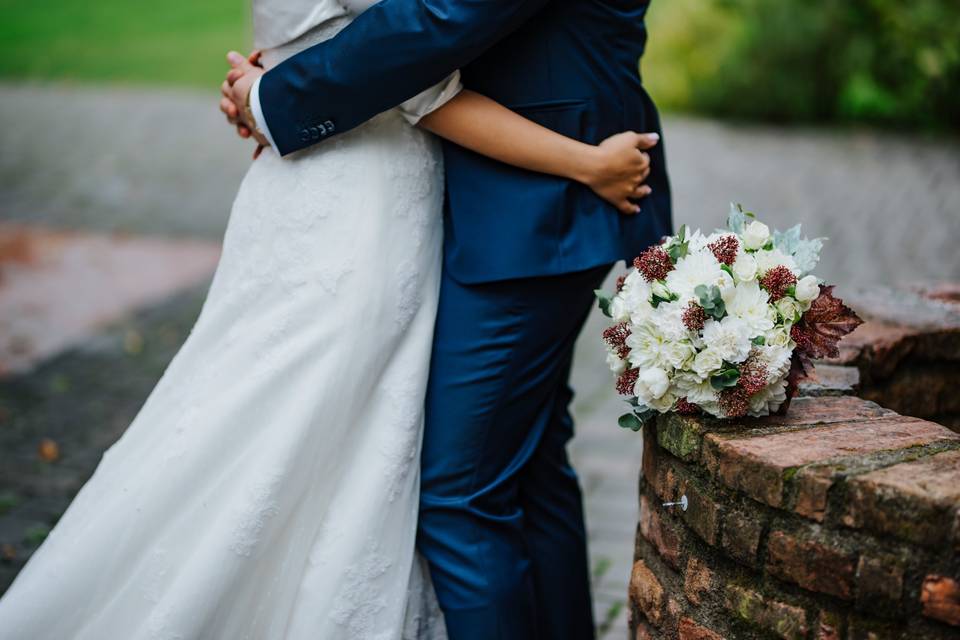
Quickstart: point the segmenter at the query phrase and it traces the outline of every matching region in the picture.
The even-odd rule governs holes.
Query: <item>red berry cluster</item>
[[[720,263],[728,265],[733,265],[736,260],[739,249],[739,242],[735,235],[726,235],[709,244],[708,247]]]
[[[626,345],[626,341],[631,333],[628,323],[624,322],[612,326],[603,331],[602,337],[605,342],[614,350],[621,359],[626,359],[630,352],[630,348]]]
[[[769,373],[766,364],[757,357],[751,356],[740,368],[740,377],[738,383],[743,389],[748,396],[752,396],[766,388]]]
[[[674,410],[681,415],[696,415],[700,413],[700,409],[698,405],[690,402],[685,398],[680,398],[675,402]]]
[[[619,394],[627,396],[634,396],[634,390],[639,374],[639,369],[629,369],[619,376],[616,383],[616,388]]]
[[[699,331],[703,328],[707,317],[704,308],[693,301],[690,301],[687,308],[683,312],[681,318],[683,323],[688,330],[695,332]]]
[[[779,265],[767,271],[760,279],[759,283],[770,295],[772,301],[775,302],[783,298],[787,293],[788,288],[797,283],[797,278],[790,269],[783,265]]]
[[[634,265],[641,273],[647,281],[652,282],[663,279],[674,267],[667,252],[659,246],[653,246],[646,250],[638,257],[634,261]]]
[[[719,393],[718,401],[719,407],[724,417],[729,417],[736,418],[745,416],[749,410],[749,397],[745,390],[739,386],[725,389]]]

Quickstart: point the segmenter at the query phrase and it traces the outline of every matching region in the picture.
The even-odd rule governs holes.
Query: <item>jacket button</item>
[[[315,140],[319,139],[320,135],[320,134],[319,130],[315,127],[310,127],[309,131],[313,140]]]
[[[300,141],[303,142],[308,142],[310,139],[310,134],[308,130],[306,129],[302,129],[299,131]]]

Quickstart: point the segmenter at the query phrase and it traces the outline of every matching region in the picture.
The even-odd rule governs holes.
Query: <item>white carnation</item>
[[[761,276],[774,267],[781,265],[786,266],[789,270],[795,274],[799,275],[799,270],[793,257],[783,253],[778,249],[757,251],[754,255],[758,268],[758,274]]]
[[[746,248],[750,250],[757,250],[764,246],[770,239],[770,231],[767,225],[758,221],[753,221],[743,229],[742,237],[743,243]]]
[[[626,310],[629,314],[632,322],[638,323],[649,317],[653,311],[653,307],[650,304],[651,291],[649,283],[645,280],[635,271],[639,278],[630,282],[632,275],[628,278],[620,295],[623,298]]]
[[[786,380],[778,380],[768,386],[759,392],[753,395],[750,399],[749,415],[756,417],[767,415],[776,411],[786,399]]]
[[[626,302],[622,296],[619,295],[614,297],[610,305],[610,310],[611,318],[614,323],[618,323],[625,322],[630,319],[630,312]]]
[[[736,316],[729,315],[718,321],[708,318],[702,333],[704,343],[709,350],[714,350],[722,359],[732,363],[739,363],[746,359],[752,346],[751,340],[752,332],[749,324]]]
[[[618,376],[625,372],[627,368],[627,363],[622,359],[613,350],[608,350],[606,360],[608,365],[613,373]]]
[[[630,348],[629,362],[634,367],[642,369],[658,366],[670,366],[661,360],[661,348],[665,341],[664,337],[653,323],[648,320],[632,325],[631,334],[626,338],[626,343]]]
[[[728,314],[745,322],[750,330],[750,337],[762,334],[773,327],[776,318],[774,309],[770,306],[768,293],[762,289],[756,281],[741,282],[735,287],[734,294],[726,303],[726,310]]]
[[[704,378],[689,372],[680,372],[674,376],[671,391],[678,397],[685,397],[687,401],[701,406],[707,404],[717,402],[717,394],[710,382],[709,378]]]
[[[666,283],[670,290],[679,296],[680,301],[685,303],[696,297],[694,292],[697,286],[704,285],[708,287],[712,285],[722,286],[731,280],[729,274],[722,270],[721,265],[709,250],[695,253],[691,253],[678,261],[675,267],[666,277]]]
[[[756,352],[758,356],[766,366],[768,373],[768,381],[774,381],[785,377],[788,373],[790,369],[792,353],[792,347],[786,346],[770,345],[766,345],[757,348]]]

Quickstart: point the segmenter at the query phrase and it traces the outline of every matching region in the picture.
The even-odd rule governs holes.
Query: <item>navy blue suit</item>
[[[651,150],[650,195],[638,216],[624,217],[580,184],[503,165],[452,144],[445,144],[446,187],[444,271],[429,388],[423,454],[419,547],[428,560],[452,640],[581,640],[593,636],[581,497],[564,449],[572,433],[567,382],[574,342],[592,303],[592,292],[616,260],[630,259],[671,229],[670,198],[662,144]],[[385,0],[363,13],[336,37],[300,53],[271,70],[262,78],[259,92],[262,111],[280,153],[287,154],[354,127],[426,89],[459,68],[466,86],[560,133],[592,144],[623,130],[660,131],[657,111],[641,84],[637,66],[646,41],[644,18],[649,0]]]

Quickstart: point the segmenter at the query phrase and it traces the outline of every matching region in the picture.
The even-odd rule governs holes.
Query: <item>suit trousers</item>
[[[451,640],[590,640],[594,633],[582,499],[578,479],[568,459],[566,447],[574,432],[568,407],[574,395],[568,383],[575,342],[594,302],[593,292],[611,269],[609,265],[575,273],[468,285],[443,275],[426,404],[426,423],[423,446],[418,548],[427,559]]]

